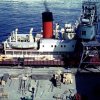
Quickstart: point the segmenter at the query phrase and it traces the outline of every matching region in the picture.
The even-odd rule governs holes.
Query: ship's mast
[[[33,33],[33,28],[30,29],[29,37],[29,41],[32,42],[33,42],[33,38],[32,31]]]
[[[17,39],[18,27],[15,31],[15,39],[17,43]]]

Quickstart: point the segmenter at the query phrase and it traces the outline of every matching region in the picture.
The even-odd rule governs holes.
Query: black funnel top
[[[53,17],[52,12],[43,12],[42,15],[42,21],[44,22],[53,21]]]

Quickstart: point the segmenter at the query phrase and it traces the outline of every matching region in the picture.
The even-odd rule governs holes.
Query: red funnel
[[[52,38],[53,36],[53,17],[51,12],[44,12],[43,14],[42,12],[42,16],[43,26],[43,38]]]

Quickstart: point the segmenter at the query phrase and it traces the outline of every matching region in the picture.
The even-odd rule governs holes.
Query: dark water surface
[[[0,37],[1,35],[0,41],[2,41],[6,39],[10,32],[12,32],[15,28],[19,28],[19,32],[27,33],[31,27],[33,27],[35,32],[40,31],[42,26],[41,13],[46,10],[45,9],[43,4],[43,0],[0,0]],[[76,19],[80,16],[81,8],[81,1],[79,0],[61,0],[63,1],[57,0],[48,0],[48,6],[51,12],[52,10],[54,17],[54,23],[57,22],[59,22],[61,26],[62,25],[67,22],[75,23]]]
[[[27,33],[32,26],[34,28],[34,32],[40,31],[42,26],[42,19],[41,21],[42,16],[41,14],[44,10],[45,12],[45,6],[44,8],[43,1],[45,0],[0,0],[0,38],[0,42],[6,39],[10,32],[12,32],[15,28],[19,28],[19,32]],[[76,21],[79,17],[81,13],[82,0],[47,0],[48,4],[48,8],[53,12],[54,18],[54,25],[57,21],[60,25],[64,26],[64,23],[68,22],[69,23],[75,23]]]

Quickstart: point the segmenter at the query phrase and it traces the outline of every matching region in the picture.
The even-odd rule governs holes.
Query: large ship
[[[59,24],[56,24],[56,27],[53,31],[53,22],[52,12],[48,11],[42,13],[43,25],[43,30],[39,33],[35,35],[31,34],[33,33],[33,28],[31,28],[29,33],[27,34],[19,34],[17,29],[11,33],[11,34],[3,43],[3,48],[0,58],[0,63],[3,67],[0,71],[0,100],[55,100],[100,100],[100,74],[97,74],[97,72],[100,72],[99,67],[97,69],[94,65],[88,68],[86,67],[91,64],[93,65],[94,63],[100,65],[100,59],[98,60],[95,56],[99,55],[98,47],[100,47],[100,43],[94,39],[97,31],[97,22],[98,24],[96,13],[96,7],[95,2],[83,2],[83,6],[82,7],[83,11],[83,15],[80,18],[80,20],[77,26],[77,27],[70,24],[65,24],[65,27],[60,29]],[[77,68],[72,68],[73,62],[76,63],[77,59],[81,59],[80,60],[76,67],[80,66],[79,67],[82,71],[79,72],[81,73],[77,73]],[[67,64],[70,58],[71,61],[70,66]],[[79,45],[81,42],[83,50],[82,48],[81,50]],[[63,67],[58,67],[58,65],[63,65]],[[14,65],[12,66],[4,66],[6,65]],[[43,65],[42,69],[39,67]],[[80,32],[77,35],[76,32]],[[79,42],[78,39],[82,39]],[[27,67],[23,66],[27,64]],[[36,69],[35,65],[38,65]],[[8,67],[6,68],[4,70],[4,67]],[[20,66],[15,66],[15,65],[19,65]],[[2,46],[2,45],[0,45],[1,48]],[[46,67],[43,66],[46,65]],[[96,72],[96,74],[93,73]],[[53,65],[52,67],[50,66]]]
[[[4,48],[4,54],[8,59],[11,58],[14,60],[9,61],[6,63],[7,62],[5,59],[5,64],[7,64],[13,63],[18,64],[18,62],[20,59],[23,64],[24,62],[24,65],[64,65],[63,58],[64,55],[68,55],[68,56],[74,52],[76,43],[75,35],[76,35],[75,31],[75,27],[73,25],[66,23],[64,28],[61,28],[60,30],[59,24],[56,24],[56,26],[54,30],[53,29],[53,17],[52,12],[48,11],[46,11],[42,13],[43,29],[40,33],[37,33],[37,34],[33,36],[33,28],[31,28],[29,33],[27,34],[19,34],[17,29],[11,33],[11,35],[3,42]],[[3,59],[3,63],[4,65],[4,61]],[[1,63],[2,65],[2,60]],[[14,61],[15,60],[17,61]]]

